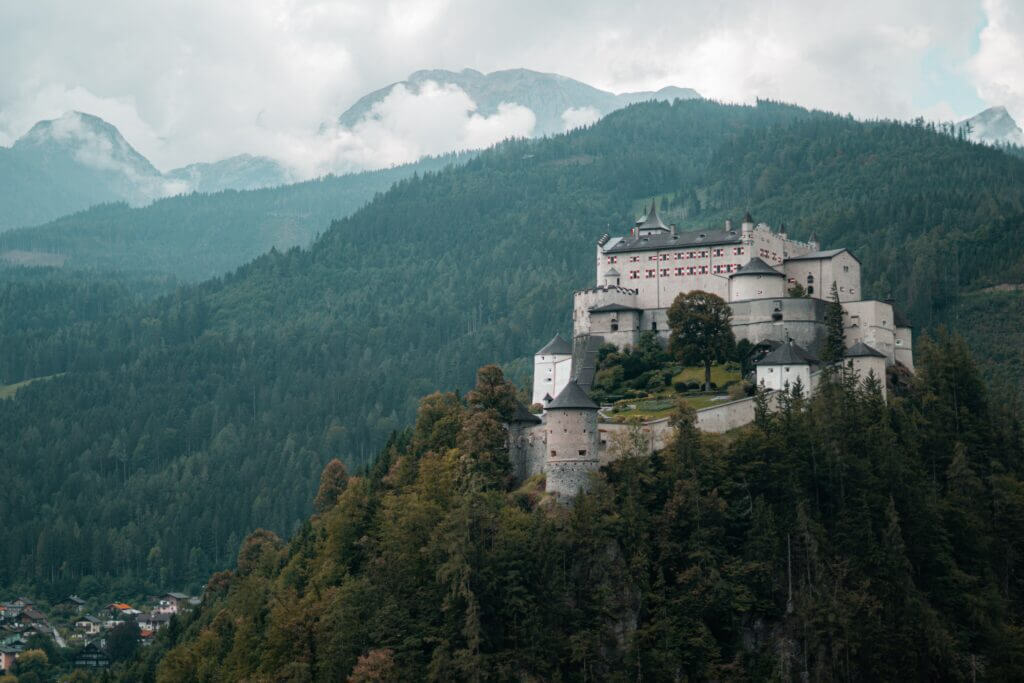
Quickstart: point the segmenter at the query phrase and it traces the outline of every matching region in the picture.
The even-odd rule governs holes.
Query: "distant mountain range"
[[[407,79],[372,92],[361,98],[339,117],[338,123],[351,128],[365,117],[372,114],[373,107],[400,85],[417,94],[426,82],[455,85],[467,93],[477,105],[477,113],[487,116],[494,114],[501,103],[515,103],[531,109],[536,117],[534,136],[562,133],[579,121],[590,122],[613,111],[638,102],[653,100],[696,99],[702,96],[691,88],[667,87],[655,92],[649,91],[615,94],[561,75],[522,69],[501,70],[485,74],[470,68],[457,72],[442,70],[422,70],[414,72]]]
[[[986,109],[974,116],[957,123],[957,128],[965,130],[969,138],[975,141],[990,144],[1009,144],[1024,146],[1024,132],[1003,105]]]
[[[162,197],[194,191],[213,192],[225,189],[253,189],[286,183],[293,180],[285,168],[272,159],[242,155],[213,163],[200,163],[161,173],[121,135],[117,128],[98,117],[83,112],[68,112],[59,118],[38,122],[10,148],[0,148],[0,232],[21,226],[37,225],[103,202],[125,202],[138,207]]]

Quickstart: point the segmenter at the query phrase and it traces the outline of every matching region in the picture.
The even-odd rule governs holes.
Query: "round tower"
[[[785,278],[784,274],[774,269],[758,257],[753,257],[743,266],[729,276],[730,302],[768,298],[780,298],[784,295],[785,285]]]
[[[579,386],[575,380],[571,380],[547,407],[545,422],[547,452],[545,457],[546,491],[568,498],[574,497],[581,489],[585,491],[589,487],[590,474],[599,468],[599,436],[597,424],[598,407]]]

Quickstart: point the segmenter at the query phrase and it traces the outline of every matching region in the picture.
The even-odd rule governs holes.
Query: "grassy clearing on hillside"
[[[611,417],[616,421],[624,421],[637,418],[647,421],[655,420],[668,417],[674,409],[676,399],[674,394],[667,394],[641,399],[628,399],[615,403],[616,412]],[[731,400],[727,394],[721,393],[683,395],[684,400],[695,410],[706,408],[725,403]]]
[[[18,390],[34,382],[48,380],[62,375],[63,373],[25,380],[24,381],[8,385],[0,385],[0,399],[6,399],[14,397]]]

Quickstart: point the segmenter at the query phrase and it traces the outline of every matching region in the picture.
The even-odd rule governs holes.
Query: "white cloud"
[[[476,112],[476,104],[463,90],[451,84],[441,85],[427,80],[415,93],[399,83],[357,123],[351,128],[338,125],[327,127],[314,136],[293,135],[287,139],[270,140],[286,162],[306,177],[335,172],[382,168],[413,161],[425,155],[438,155],[449,151],[483,148],[507,138],[529,136],[535,124],[535,115],[528,108],[510,103],[502,103],[494,115],[484,116]]]
[[[596,122],[601,116],[600,112],[595,108],[587,106],[588,107],[575,107],[567,108],[561,115],[562,121],[564,122],[566,131],[586,126]]]
[[[749,102],[763,96],[864,116],[915,116],[924,56],[935,49],[950,53],[953,63],[966,63],[981,15],[979,0],[864,0],[855,4],[816,0],[648,1],[637,4],[597,0],[483,2],[476,0],[272,0],[243,4],[222,0],[107,0],[101,9],[90,3],[37,0],[0,3],[0,143],[9,143],[36,122],[74,108],[99,115],[120,128],[130,142],[162,169],[244,153],[265,154],[317,169],[330,164],[395,163],[420,150],[443,151],[441,143],[457,145],[492,140],[500,133],[520,134],[527,126],[527,113],[513,104],[485,119],[451,93],[396,95],[391,104],[417,107],[410,115],[391,109],[358,131],[331,130],[328,141],[310,136],[324,120],[332,121],[359,97],[422,68],[491,70],[518,67],[561,73],[612,91],[655,89],[667,85],[689,86],[714,99]],[[971,73],[985,99],[1020,99],[1020,7],[1016,0],[985,0],[989,23]],[[449,129],[437,123],[445,112],[470,112]]]
[[[979,96],[990,105],[1005,105],[1010,113],[1019,123],[1024,121],[1024,7],[1021,3],[1004,0],[985,0],[983,4],[987,21],[979,36],[979,50],[969,61],[969,70]]]

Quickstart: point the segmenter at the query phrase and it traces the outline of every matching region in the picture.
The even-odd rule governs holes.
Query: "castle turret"
[[[545,457],[546,491],[568,498],[575,496],[581,490],[586,490],[589,484],[590,474],[599,468],[599,435],[597,425],[598,407],[579,386],[575,380],[571,380],[547,407],[545,427],[547,452]]]
[[[572,345],[559,334],[555,334],[551,341],[539,350],[535,355],[532,403],[543,403],[545,395],[557,396],[570,380],[572,373]]]
[[[656,201],[652,200],[651,208],[646,217],[636,226],[637,237],[665,234],[670,232],[669,227],[663,223],[657,212]]]
[[[820,251],[820,241],[817,235],[816,231],[812,231],[808,241],[812,252]]]
[[[771,298],[779,298],[784,295],[785,275],[767,264],[760,257],[753,257],[743,266],[729,276],[730,302],[756,299]]]
[[[744,216],[741,226],[741,233],[743,237],[748,237],[753,229],[754,228],[754,224],[753,220],[749,211],[747,211]]]

